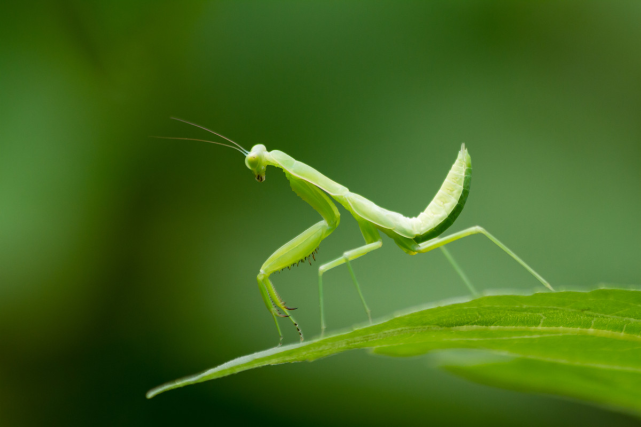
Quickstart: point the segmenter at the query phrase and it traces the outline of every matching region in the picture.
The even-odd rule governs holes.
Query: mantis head
[[[266,149],[265,145],[259,144],[255,145],[247,155],[245,159],[245,163],[248,168],[253,172],[258,182],[263,182],[265,179],[265,175],[267,163],[265,157]]]

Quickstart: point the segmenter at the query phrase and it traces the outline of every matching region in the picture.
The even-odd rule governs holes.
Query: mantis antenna
[[[187,140],[205,142],[220,145],[234,149],[240,152],[244,155],[247,155],[248,153],[236,147],[227,144],[211,141],[199,139],[190,138],[178,137],[169,137],[155,136],[151,136],[154,138],[162,139],[183,140]]]
[[[179,121],[200,128],[218,136],[232,143],[242,150],[241,152],[243,152],[246,156],[249,152],[245,149],[241,146],[241,145],[230,139],[218,133],[197,124],[178,118],[174,117],[170,117],[171,119]],[[221,145],[225,145],[226,144],[222,144],[218,143]],[[209,141],[204,141],[207,142],[211,142]]]

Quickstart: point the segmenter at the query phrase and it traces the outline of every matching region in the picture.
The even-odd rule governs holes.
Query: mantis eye
[[[246,163],[249,168],[255,168],[258,164],[258,158],[256,155],[252,154],[246,157]]]

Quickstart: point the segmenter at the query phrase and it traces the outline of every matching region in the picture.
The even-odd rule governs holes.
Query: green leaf
[[[450,372],[481,383],[523,391],[543,392],[580,399],[639,413],[641,407],[641,292],[633,290],[602,289],[589,292],[536,293],[532,295],[501,295],[485,296],[466,302],[445,304],[398,315],[385,321],[308,342],[271,349],[236,359],[210,370],[165,384],[148,392],[148,398],[168,390],[217,378],[261,366],[312,360],[349,350],[366,348],[377,354],[392,356],[418,356],[436,350],[467,350],[459,353],[446,352],[440,354],[440,364]]]

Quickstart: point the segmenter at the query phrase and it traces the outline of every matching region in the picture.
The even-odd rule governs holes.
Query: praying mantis
[[[475,288],[454,259],[444,246],[459,239],[480,233],[502,249],[542,283],[545,287],[553,291],[552,286],[512,251],[481,226],[474,226],[444,237],[440,237],[454,222],[462,211],[469,194],[472,174],[471,157],[463,143],[453,165],[436,195],[423,212],[412,218],[380,207],[371,201],[327,177],[311,167],[278,150],[268,151],[263,144],[254,145],[250,151],[223,135],[191,122],[173,117],[171,118],[205,130],[233,144],[191,138],[165,137],[159,138],[200,141],[225,146],[239,151],[245,158],[245,164],[252,172],[259,183],[265,181],[267,167],[272,166],[283,170],[294,192],[320,214],[322,220],[308,228],[275,251],[262,265],[257,276],[258,285],[262,298],[276,325],[282,344],[283,336],[277,317],[288,318],[296,328],[302,342],[303,336],[300,326],[291,314],[295,308],[288,307],[276,291],[270,279],[271,274],[305,261],[310,257],[315,258],[320,243],[340,225],[340,214],[333,200],[343,206],[355,219],[365,241],[364,245],[346,251],[339,257],[320,266],[318,270],[318,285],[320,304],[321,337],[326,329],[323,294],[323,275],[328,271],[343,264],[347,267],[371,324],[371,311],[366,302],[351,264],[352,261],[381,247],[383,243],[380,232],[389,237],[407,254],[414,255],[439,248],[473,294],[477,295]]]

